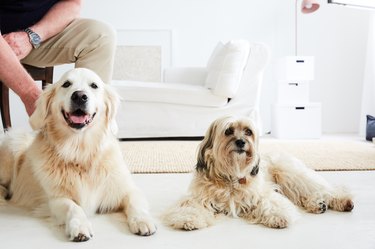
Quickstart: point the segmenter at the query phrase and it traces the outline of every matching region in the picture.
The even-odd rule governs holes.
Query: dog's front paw
[[[66,224],[66,232],[72,242],[82,242],[87,241],[91,238],[93,237],[93,233],[91,224],[88,220],[84,220],[76,218],[74,218],[70,220],[68,224]]]
[[[157,230],[156,226],[153,221],[152,218],[146,216],[144,217],[135,217],[129,218],[128,225],[129,223],[129,228],[132,233],[142,236],[148,236],[153,235],[156,231]]]
[[[277,228],[280,229],[285,228],[289,225],[289,221],[285,218],[283,217],[273,216],[266,225],[269,227],[273,228]]]
[[[164,217],[166,224],[174,228],[175,229],[179,229],[189,231],[205,228],[212,224],[213,222],[202,216],[196,215],[193,212],[192,214],[188,213],[171,213],[167,215]]]
[[[179,228],[184,230],[189,231],[195,230],[207,227],[210,225],[204,220],[200,220],[192,218],[193,219],[189,219],[181,223],[181,224]]]
[[[164,223],[169,226],[175,229],[180,229],[190,231],[205,228],[215,223],[215,218],[214,214],[203,207],[194,203],[193,201],[184,201],[186,202],[181,202],[179,206],[175,208],[170,209],[167,213],[164,214],[163,219]]]

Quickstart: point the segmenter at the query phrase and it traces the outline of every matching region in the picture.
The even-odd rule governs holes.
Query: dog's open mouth
[[[92,122],[94,117],[95,117],[96,113],[95,113],[92,115],[87,114],[86,112],[80,109],[78,109],[74,111],[69,113],[63,110],[62,109],[62,113],[63,115],[65,120],[69,126],[76,129],[80,129],[84,127]]]

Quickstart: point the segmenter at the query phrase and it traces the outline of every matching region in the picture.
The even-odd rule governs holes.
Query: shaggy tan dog
[[[217,214],[222,214],[234,217],[241,217],[252,223],[258,223],[273,228],[286,228],[298,215],[296,205],[312,213],[323,213],[329,208],[339,211],[351,211],[354,205],[349,194],[333,187],[320,176],[296,159],[285,156],[274,156],[260,159],[258,148],[258,135],[256,130],[249,120],[226,117],[217,120],[210,126],[199,148],[196,171],[187,196],[182,199],[177,205],[169,210],[164,217],[165,223],[177,229],[193,230],[206,227],[214,223]]]
[[[127,218],[129,226],[131,232],[141,235],[152,235],[156,230],[154,223],[148,212],[147,202],[133,182],[129,171],[123,159],[118,142],[114,134],[116,131],[115,116],[119,100],[118,95],[93,72],[87,69],[72,69],[64,75],[59,82],[49,86],[43,93],[37,103],[37,107],[30,119],[30,123],[35,133],[22,133],[10,132],[2,138],[0,149],[0,198],[0,202],[13,204],[25,207],[43,216],[53,216],[61,224],[65,224],[66,233],[72,241],[86,241],[92,237],[93,231],[88,216],[97,213],[103,213],[117,211],[122,211]]]

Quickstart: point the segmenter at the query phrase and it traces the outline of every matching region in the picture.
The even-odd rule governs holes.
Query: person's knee
[[[104,22],[90,19],[79,19],[73,24],[77,27],[76,31],[85,33],[83,40],[78,41],[78,45],[75,50],[75,58],[76,56],[75,66],[88,68],[94,71],[102,78],[104,82],[109,82],[112,76],[113,66],[116,48],[116,31],[112,26]]]
[[[84,25],[86,29],[91,36],[95,37],[105,44],[110,46],[115,47],[116,41],[116,32],[114,28],[110,25],[107,23],[100,21],[92,19],[81,19],[82,25]]]

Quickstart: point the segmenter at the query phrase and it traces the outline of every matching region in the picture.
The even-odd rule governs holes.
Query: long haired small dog
[[[286,228],[298,215],[296,205],[312,213],[323,213],[329,208],[339,211],[351,211],[354,205],[349,194],[333,187],[320,176],[296,159],[288,156],[261,158],[258,151],[258,135],[256,130],[249,120],[226,117],[217,120],[212,123],[199,147],[197,164],[195,174],[189,189],[189,193],[164,215],[165,223],[176,229],[192,230],[206,227],[214,223],[217,214],[222,214],[234,217],[240,217],[252,223],[258,223],[273,228]]]
[[[93,72],[87,69],[79,68],[70,71],[63,75],[60,81],[48,87],[42,94],[37,103],[36,109],[30,119],[30,123],[35,133],[18,133],[10,131],[2,139],[0,147],[0,203],[8,203],[25,207],[40,215],[55,217],[59,224],[65,224],[65,230],[70,239],[77,242],[89,240],[92,236],[93,232],[88,216],[97,213],[102,213],[122,211],[127,219],[130,231],[139,235],[152,235],[156,230],[154,223],[148,212],[147,202],[133,182],[129,171],[123,159],[119,145],[114,133],[116,129],[115,116],[119,100],[118,95]]]

